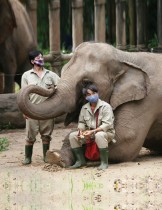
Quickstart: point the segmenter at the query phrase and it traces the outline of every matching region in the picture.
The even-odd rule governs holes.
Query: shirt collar
[[[98,101],[94,111],[94,114],[97,110],[98,109],[103,105],[103,104],[102,100],[98,99]],[[88,104],[85,104],[84,108],[87,109],[91,114],[92,112],[90,105],[90,102],[86,103]]]
[[[42,70],[45,74],[50,72],[48,71],[50,70],[48,70],[43,67],[43,70]],[[34,68],[32,68],[31,71],[31,73],[36,73],[34,70]]]

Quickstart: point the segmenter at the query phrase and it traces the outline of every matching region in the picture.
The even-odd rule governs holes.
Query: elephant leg
[[[14,81],[14,76],[10,74],[6,74],[8,75],[5,75],[5,84],[4,93],[13,93],[14,91],[14,86],[15,88]]]
[[[159,113],[158,118],[153,124],[150,130],[151,131],[149,131],[144,143],[144,147],[145,147],[153,151],[160,153],[162,153],[162,131],[161,133],[162,123],[161,124],[162,115],[160,114]]]
[[[129,132],[126,132],[124,136],[123,134],[121,137],[123,139],[118,139],[116,136],[116,143],[110,143],[109,148],[109,160],[112,162],[121,162],[130,161],[134,159],[138,156],[140,149],[142,148],[143,142],[136,138],[136,136],[137,136],[135,132],[130,134]],[[135,142],[141,142],[139,143],[133,143]]]
[[[115,120],[116,118],[115,125],[115,129],[116,133],[115,138],[117,142],[115,144],[111,143],[110,142],[109,149],[109,157],[110,161],[117,162],[131,161],[137,157],[143,145],[146,138],[147,134],[149,131],[154,118],[152,113],[151,115],[150,112],[150,106],[147,113],[146,108],[147,104],[146,106],[143,102],[143,104],[139,104],[139,106],[138,107],[133,105],[124,106],[118,110],[119,111],[115,113]],[[143,107],[145,107],[145,112],[143,111]]]
[[[5,63],[4,61],[5,67],[4,65],[5,73],[5,84],[4,93],[13,93],[14,91],[15,84],[14,83],[15,81],[14,80],[17,68],[16,60],[13,55],[8,55],[8,59]]]

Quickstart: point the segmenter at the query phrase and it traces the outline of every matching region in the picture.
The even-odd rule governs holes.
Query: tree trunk
[[[94,1],[95,13],[95,41],[98,42],[105,42],[106,40],[105,41],[106,31],[105,15],[105,0],[96,0]]]
[[[145,45],[146,41],[146,0],[136,0],[136,9],[137,15],[136,19],[137,18],[136,22],[137,26],[137,48],[140,50],[146,47]]]
[[[116,0],[116,46],[118,49],[125,50],[126,48],[126,1],[124,0]]]
[[[129,13],[129,38],[130,48],[135,48],[136,42],[136,19],[135,4],[135,0],[130,0],[128,1]]]
[[[73,44],[73,52],[77,46],[83,42],[83,1],[81,0],[73,0],[72,3],[72,32],[73,36],[72,34]]]

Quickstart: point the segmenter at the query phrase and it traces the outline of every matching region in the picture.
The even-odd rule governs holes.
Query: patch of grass
[[[154,34],[154,37],[150,40],[148,42],[148,48],[154,48],[158,46],[158,39],[156,34]]]
[[[9,147],[9,142],[7,138],[0,138],[0,152],[7,150],[8,145]]]
[[[20,87],[15,81],[15,93],[18,93],[20,89]]]

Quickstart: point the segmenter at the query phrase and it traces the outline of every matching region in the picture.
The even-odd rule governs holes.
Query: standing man
[[[46,162],[46,153],[49,148],[51,139],[51,135],[53,131],[54,127],[54,119],[42,120],[35,120],[31,119],[26,116],[24,116],[26,120],[26,133],[25,156],[25,160],[23,161],[23,165],[30,164],[32,160],[33,146],[36,140],[36,137],[38,133],[40,133],[42,141],[43,147],[43,154],[44,162]],[[57,74],[44,68],[44,62],[43,53],[40,51],[36,50],[29,53],[29,58],[30,62],[33,66],[34,67],[30,70],[29,70],[22,75],[21,84],[22,88],[28,85],[37,85],[41,87],[49,89],[49,88],[53,87],[57,88],[57,85],[60,78]],[[46,100],[46,97],[41,96],[36,94],[31,94],[30,97],[31,102],[37,104]]]

